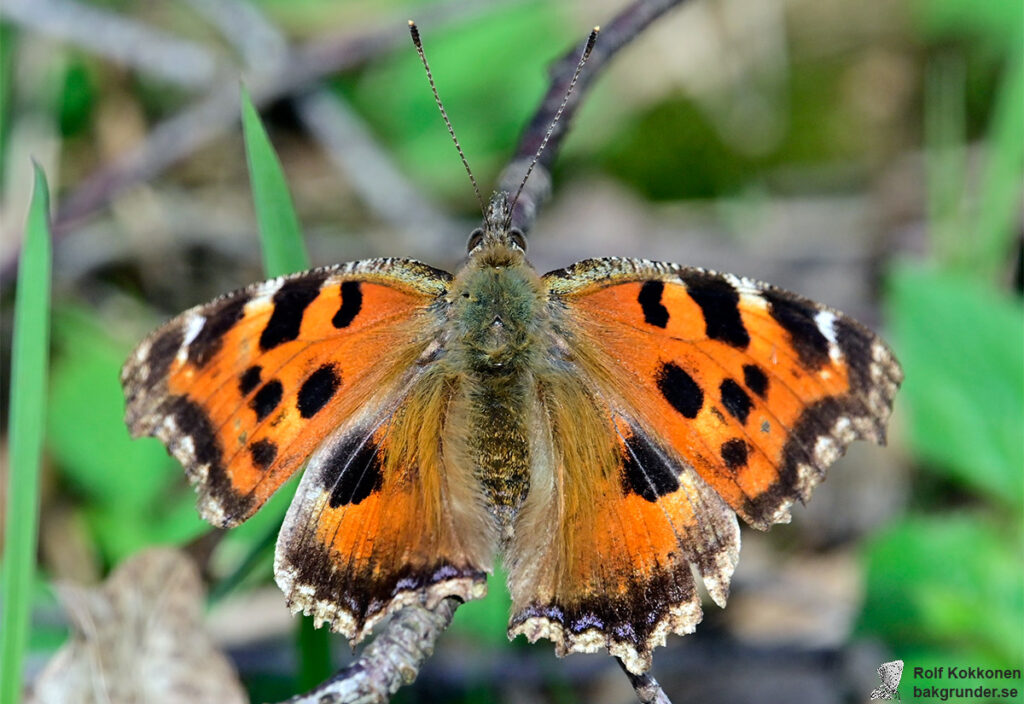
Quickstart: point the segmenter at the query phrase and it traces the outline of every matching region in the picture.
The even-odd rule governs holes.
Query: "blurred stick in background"
[[[83,221],[105,206],[119,193],[133,184],[148,181],[179,161],[197,151],[237,123],[240,109],[238,90],[238,69],[219,73],[229,75],[212,86],[202,98],[152,128],[144,142],[120,159],[99,169],[86,178],[65,198],[57,204],[53,227],[55,242],[74,231]],[[372,58],[404,45],[407,17],[403,16],[382,24],[381,28],[312,40],[306,44],[286,51],[284,60],[270,68],[261,66],[248,85],[254,104],[260,107],[285,97],[300,94],[328,76],[355,67]],[[487,3],[476,0],[454,0],[443,5],[424,9],[421,16],[435,26],[448,26],[470,21],[482,12],[492,11],[506,3]],[[16,24],[23,24],[44,34],[50,33],[49,24],[38,21],[28,24],[28,18],[40,15],[11,10],[12,3],[3,3],[0,14]],[[0,266],[0,279],[10,282],[20,247],[6,251]],[[89,21],[95,24],[124,22],[119,16],[89,8]],[[70,41],[76,41],[78,33],[65,37]],[[18,0],[17,9],[28,0]],[[122,52],[125,56],[134,57],[133,52]],[[94,32],[107,32],[95,26]],[[242,56],[251,55],[247,49]]]

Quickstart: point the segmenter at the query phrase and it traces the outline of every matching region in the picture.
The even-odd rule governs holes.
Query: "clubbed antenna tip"
[[[438,92],[428,63],[424,52],[418,28],[413,20],[408,20],[410,35],[426,72],[429,84],[436,102],[448,131],[470,180],[481,209],[481,213],[486,216],[486,210],[477,184],[449,119]]]

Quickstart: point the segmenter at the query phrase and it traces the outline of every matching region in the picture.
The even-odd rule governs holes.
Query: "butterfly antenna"
[[[505,224],[506,228],[510,226],[515,207],[528,179],[536,165],[564,111],[582,70],[590,55],[595,44],[601,28],[597,25],[591,32],[571,80],[562,101],[551,122],[538,149],[534,155],[509,207],[509,214]]]
[[[477,183],[474,177],[439,95],[427,60],[424,52],[418,28],[413,20],[408,20],[409,28],[412,40],[423,65],[434,97],[448,131],[470,180],[481,209],[482,214],[486,215],[486,209]]]

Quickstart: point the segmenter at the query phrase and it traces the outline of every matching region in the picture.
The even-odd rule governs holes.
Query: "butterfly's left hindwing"
[[[157,330],[136,349],[121,371],[127,401],[126,420],[134,436],[158,436],[182,464],[199,491],[199,510],[208,521],[221,526],[235,525],[254,513],[302,464],[331,431],[368,401],[400,384],[417,369],[416,361],[438,330],[438,299],[446,292],[450,275],[414,261],[381,259],[318,269],[253,285],[186,312]]]

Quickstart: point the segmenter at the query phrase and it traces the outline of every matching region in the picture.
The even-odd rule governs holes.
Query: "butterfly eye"
[[[513,245],[525,252],[526,248],[526,242],[524,234],[519,230],[514,228],[509,231],[510,239]]]
[[[467,251],[472,251],[480,244],[484,236],[484,231],[478,227],[470,235],[467,246]]]

